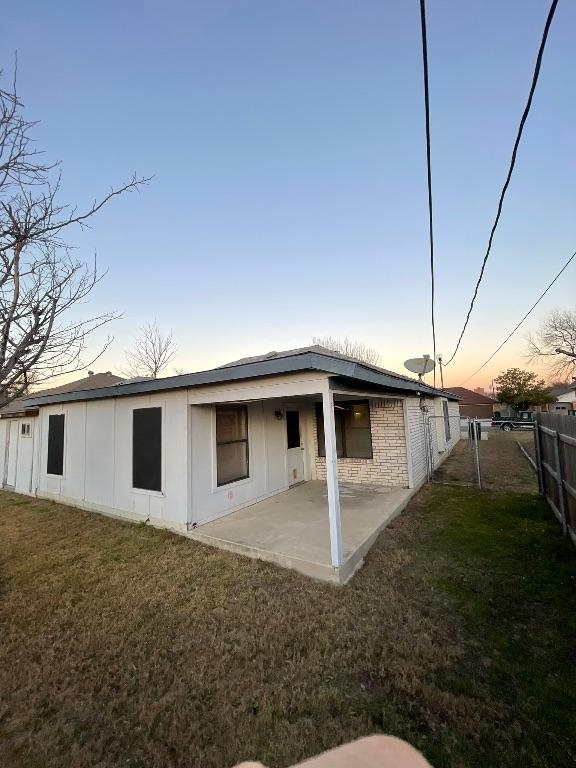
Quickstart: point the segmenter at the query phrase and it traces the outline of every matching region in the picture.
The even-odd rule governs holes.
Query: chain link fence
[[[460,440],[446,459],[440,463],[435,458],[439,453],[435,450],[436,430],[436,420],[444,418],[438,415],[427,414],[425,418],[425,429],[427,452],[427,465],[429,478],[433,483],[482,488],[481,455],[479,448],[479,442],[481,438],[481,423],[476,419],[462,419],[458,416],[450,417],[450,429],[460,433]]]

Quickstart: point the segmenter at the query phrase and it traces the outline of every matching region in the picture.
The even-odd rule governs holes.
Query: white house
[[[4,445],[4,487],[102,513],[165,527],[212,544],[297,568],[305,573],[341,583],[355,571],[381,528],[402,508],[459,440],[459,417],[457,397],[412,379],[350,359],[316,346],[246,359],[212,370],[153,380],[122,382],[109,386],[28,397],[19,411],[0,419],[0,453]]]
[[[548,412],[569,415],[576,415],[576,384],[573,384],[562,387],[558,387],[550,391],[556,397],[556,401],[548,406]]]

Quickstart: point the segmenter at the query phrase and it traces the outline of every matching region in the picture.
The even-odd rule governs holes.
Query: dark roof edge
[[[399,390],[414,392],[443,397],[457,401],[459,398],[443,390],[436,389],[412,380],[378,372],[357,363],[314,353],[306,353],[288,357],[268,360],[165,378],[113,385],[97,389],[78,390],[66,393],[27,398],[25,402],[27,408],[66,402],[83,401],[144,394],[216,384],[310,370],[328,373]]]
[[[28,407],[15,411],[9,411],[0,413],[0,419],[27,418],[38,415],[38,407]]]

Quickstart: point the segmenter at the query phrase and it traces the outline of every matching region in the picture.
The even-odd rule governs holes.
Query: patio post
[[[326,471],[330,535],[331,559],[333,567],[340,567],[343,561],[343,553],[338,475],[336,439],[333,393],[328,382],[322,394],[323,402],[324,435],[325,445]]]

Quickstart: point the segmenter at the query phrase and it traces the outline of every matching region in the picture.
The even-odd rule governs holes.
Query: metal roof
[[[205,371],[157,379],[126,382],[96,390],[90,389],[26,398],[26,407],[36,407],[56,403],[102,399],[181,389],[304,371],[319,371],[357,383],[366,384],[398,392],[409,392],[446,397],[454,401],[459,398],[444,390],[436,389],[415,380],[324,351],[317,351],[313,348],[305,348],[283,355],[277,352],[275,357],[259,358]]]

